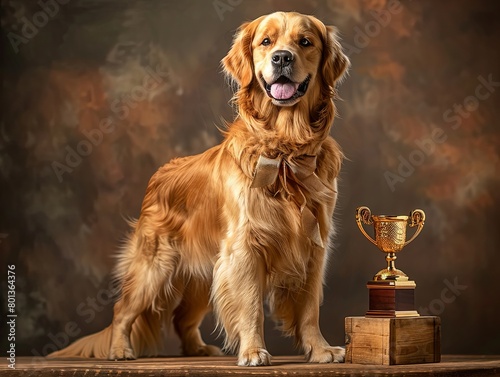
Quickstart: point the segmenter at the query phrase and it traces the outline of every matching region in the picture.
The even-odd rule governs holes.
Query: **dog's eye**
[[[309,41],[310,40],[306,38],[302,38],[299,42],[301,46],[307,47],[312,45],[313,44]]]
[[[264,38],[262,42],[261,41],[261,45],[266,46],[270,45],[271,42],[269,38]]]

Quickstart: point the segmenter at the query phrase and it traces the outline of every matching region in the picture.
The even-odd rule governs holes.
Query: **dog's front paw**
[[[268,351],[262,348],[256,348],[254,349],[249,349],[241,352],[238,358],[238,366],[264,366],[271,365],[271,356]]]
[[[327,347],[323,347],[315,349],[310,353],[308,361],[312,363],[333,363],[331,362],[337,363],[344,362],[345,358],[345,348],[341,347],[333,347],[329,346]]]
[[[110,351],[108,359],[117,361],[118,360],[132,360],[136,359],[135,353],[134,352],[131,348],[127,347],[115,347],[110,350]]]

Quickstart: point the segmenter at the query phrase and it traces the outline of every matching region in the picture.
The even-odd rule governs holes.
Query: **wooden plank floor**
[[[142,376],[256,376],[404,376],[458,376],[462,377],[489,376],[500,376],[500,356],[448,356],[444,355],[441,363],[388,366],[360,365],[352,364],[306,364],[301,357],[293,356],[281,356],[273,357],[273,366],[252,368],[236,366],[236,357],[197,357],[187,358],[177,357],[155,358],[145,358],[132,361],[118,362],[94,359],[46,359],[42,358],[20,357],[16,358],[16,369],[9,368],[4,357],[0,365],[0,376],[31,376],[35,377],[54,376],[83,376],[87,377],[113,375],[118,375],[123,377]]]

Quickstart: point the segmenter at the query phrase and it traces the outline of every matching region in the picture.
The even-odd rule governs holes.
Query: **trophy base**
[[[374,276],[373,281],[409,281],[409,279],[407,275],[402,271],[398,269],[394,268],[388,269],[390,268],[386,268],[381,270]]]
[[[439,317],[433,316],[421,316],[412,318],[381,318],[345,317],[346,352],[345,363],[384,365],[397,365],[423,363],[433,363],[440,362],[441,353],[440,344],[441,322]]]
[[[369,317],[384,317],[388,318],[411,317],[416,317],[420,315],[415,308],[415,291],[416,285],[414,281],[373,280],[367,283],[367,287],[369,291],[369,309],[364,316]]]

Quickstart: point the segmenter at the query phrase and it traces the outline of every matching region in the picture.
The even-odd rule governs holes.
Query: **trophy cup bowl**
[[[386,254],[387,267],[379,271],[373,278],[374,281],[386,280],[401,281],[408,281],[408,276],[402,271],[395,267],[396,253],[400,252],[403,248],[415,239],[421,231],[423,227],[425,219],[425,214],[423,210],[417,209],[411,212],[409,216],[398,216],[372,215],[371,210],[367,207],[363,206],[356,209],[356,221],[359,228],[364,236]],[[369,225],[373,225],[375,239],[369,236],[363,228],[363,224]],[[409,240],[406,240],[406,230],[407,226],[413,227],[417,226],[415,233]]]

